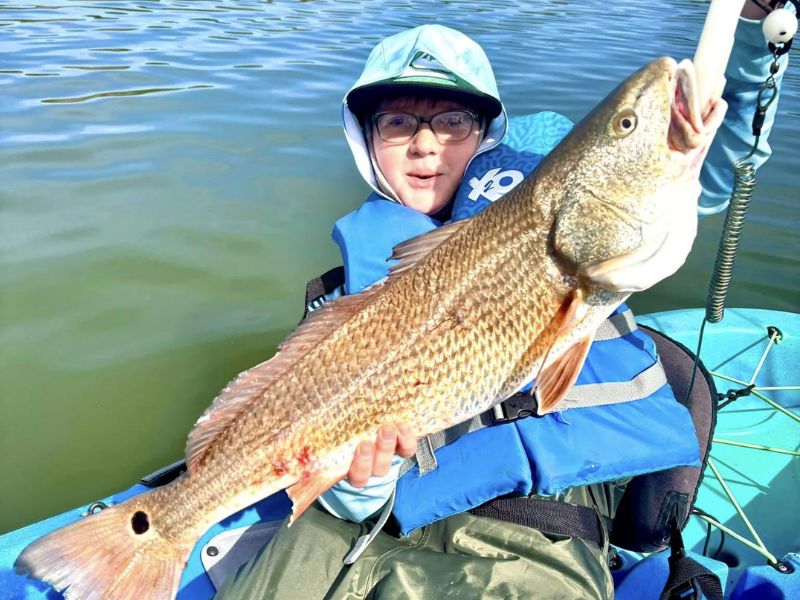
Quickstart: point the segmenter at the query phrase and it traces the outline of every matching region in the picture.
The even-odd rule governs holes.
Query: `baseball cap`
[[[468,82],[449,71],[433,56],[424,52],[418,52],[408,65],[399,75],[381,80],[354,89],[347,95],[347,105],[357,116],[364,117],[373,112],[381,101],[395,96],[407,94],[423,95],[439,99],[451,99],[473,108],[490,119],[499,115],[502,110],[502,105],[497,99],[479,90]]]

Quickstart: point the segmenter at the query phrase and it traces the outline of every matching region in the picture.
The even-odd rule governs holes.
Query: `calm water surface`
[[[0,3],[0,532],[124,488],[145,474],[181,457],[187,432],[212,397],[236,373],[269,357],[301,316],[304,282],[340,260],[329,235],[333,220],[355,207],[369,191],[357,175],[340,129],[340,102],[373,45],[383,36],[430,21],[457,27],[480,42],[492,59],[504,99],[512,116],[553,108],[576,120],[633,70],[658,55],[691,56],[707,4],[694,1],[573,3],[561,1],[253,1],[42,0],[40,4]],[[776,155],[762,171],[738,261],[730,305],[797,310],[799,241],[800,69],[796,55],[785,80],[778,121],[771,142]],[[631,302],[639,312],[703,305],[721,219],[705,219],[693,254],[681,273]]]

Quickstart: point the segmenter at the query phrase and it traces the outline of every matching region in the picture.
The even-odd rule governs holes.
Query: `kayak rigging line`
[[[730,389],[724,394],[718,392],[718,411],[741,397],[749,396],[756,390],[762,391],[762,388],[758,388],[755,383],[757,377],[763,366],[771,348],[782,340],[782,333],[779,328],[770,325],[766,328],[769,335],[766,347],[758,363],[748,384],[740,383],[744,386],[737,389]]]
[[[752,540],[747,539],[723,524],[715,517],[699,509],[693,510],[693,514],[706,523],[707,527],[714,526],[719,530],[721,536],[727,534],[753,550],[765,558],[770,566],[784,574],[791,572],[791,566],[777,559],[766,547],[717,468],[713,459],[709,457],[707,464],[733,507],[752,536]],[[765,390],[785,390],[798,389],[798,386],[778,386],[766,388],[758,388],[755,383],[760,372],[772,347],[782,341],[783,333],[776,327],[770,325],[767,329],[767,343],[749,383],[715,371],[709,371],[712,376],[742,386],[737,389],[733,389],[724,394],[718,394],[718,410],[723,408],[740,397],[752,395],[764,401],[777,411],[791,418],[796,422],[800,422],[800,417],[791,411],[760,393]],[[793,456],[800,456],[800,451],[742,442],[714,437],[712,443]],[[710,535],[710,529],[707,530],[703,554],[707,551]],[[721,550],[725,538],[721,537],[715,557]],[[704,318],[703,325],[707,322]]]
[[[719,443],[721,444],[734,446],[765,451],[781,454],[791,455],[800,457],[800,451],[796,451],[759,445],[714,437],[711,441],[715,444]]]
[[[765,350],[755,370],[749,383],[749,385],[754,385],[756,379],[764,363],[769,352],[774,345],[780,343],[782,340],[782,333],[779,328],[770,325],[767,329],[769,336],[769,341]]]
[[[697,517],[715,527],[719,530],[729,535],[765,558],[772,567],[781,563],[770,553],[762,549],[756,544],[732,530],[723,524],[710,517],[703,514],[696,514]]]
[[[750,393],[768,404],[777,411],[782,413],[796,422],[800,423],[800,417],[794,413],[760,393],[759,388],[752,388]],[[713,371],[709,373],[715,377],[735,383],[742,386],[747,386],[747,383],[726,375]],[[795,386],[787,387],[787,389],[791,389]],[[722,396],[727,398],[727,394]]]
[[[727,497],[751,534],[756,544],[764,551],[765,555],[769,554],[763,542],[741,507],[719,471],[718,470],[713,459],[709,457],[707,464],[711,469],[716,478],[720,483]],[[771,558],[770,562],[776,562],[776,559],[770,555],[767,559]]]
[[[707,463],[728,499],[752,536],[754,541],[749,540],[718,521],[715,517],[699,509],[693,510],[693,514],[708,524],[714,526],[723,534],[727,534],[759,554],[766,559],[768,564],[781,573],[786,574],[791,573],[793,570],[789,564],[777,559],[774,555],[770,553],[752,525],[722,476],[718,470],[713,460],[710,456]],[[721,549],[725,538],[721,538],[718,553]],[[707,534],[706,545],[703,552],[707,549],[708,538]]]

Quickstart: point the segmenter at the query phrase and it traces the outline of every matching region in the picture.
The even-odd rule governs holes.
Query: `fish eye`
[[[638,118],[634,110],[630,109],[625,109],[616,115],[613,119],[612,126],[614,133],[621,137],[625,137],[631,133],[636,129],[638,122]]]

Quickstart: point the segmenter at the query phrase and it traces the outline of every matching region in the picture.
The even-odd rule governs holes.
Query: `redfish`
[[[389,278],[358,294],[340,298],[315,311],[281,346],[275,357],[240,374],[219,394],[191,431],[187,445],[187,473],[172,483],[82,519],[29,545],[16,561],[16,568],[51,584],[69,598],[94,599],[174,598],[185,562],[197,539],[215,522],[279,490],[288,489],[295,519],[322,493],[345,476],[358,442],[374,438],[384,422],[408,423],[419,436],[437,432],[481,413],[536,379],[541,413],[557,409],[576,378],[598,325],[633,291],[644,289],[675,271],[687,256],[695,233],[699,168],[726,107],[717,99],[704,119],[700,113],[692,64],[662,57],[632,75],[580,122],[527,179],[476,217],[447,225],[397,246]]]

